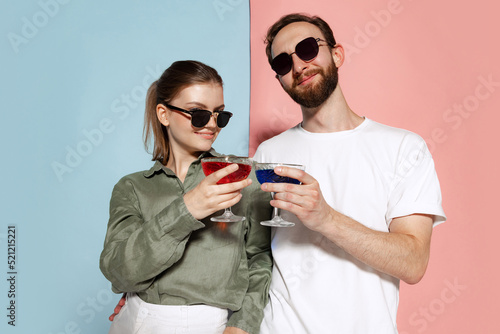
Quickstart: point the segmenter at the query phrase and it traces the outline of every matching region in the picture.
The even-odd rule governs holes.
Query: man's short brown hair
[[[328,24],[324,20],[317,16],[311,16],[307,14],[299,13],[294,13],[283,16],[277,21],[268,29],[265,41],[266,45],[266,54],[268,58],[268,62],[271,63],[272,59],[273,59],[271,49],[273,41],[278,32],[286,26],[292,23],[297,22],[306,22],[314,25],[318,27],[322,32],[329,47],[332,48],[336,45],[336,42],[332,30]]]

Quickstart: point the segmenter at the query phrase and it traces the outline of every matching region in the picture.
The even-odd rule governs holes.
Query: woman
[[[269,195],[260,191],[253,172],[247,180],[217,186],[217,180],[237,170],[237,165],[233,164],[206,177],[202,173],[200,158],[219,155],[212,149],[212,144],[231,116],[224,108],[222,80],[213,68],[197,61],[179,61],[172,64],[150,88],[147,95],[144,131],[146,148],[150,139],[154,141],[153,155],[154,165],[149,171],[135,173],[124,177],[114,187],[110,204],[110,216],[104,247],[100,259],[100,269],[112,285],[113,292],[127,294],[127,301],[112,323],[110,333],[225,333],[258,333],[264,307],[266,303],[272,265],[269,230],[258,223],[270,215]],[[224,224],[210,222],[209,216],[229,206],[236,212],[247,217],[245,221]]]

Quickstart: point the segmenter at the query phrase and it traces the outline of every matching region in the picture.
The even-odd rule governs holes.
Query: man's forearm
[[[390,232],[375,231],[348,217],[332,210],[329,221],[316,230],[341,248],[359,260],[377,270],[402,280],[409,284],[419,283],[425,272],[429,258],[430,238],[432,230],[432,218],[424,215],[412,215],[393,219]]]

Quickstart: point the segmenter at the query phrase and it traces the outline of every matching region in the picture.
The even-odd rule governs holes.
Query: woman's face
[[[191,117],[189,114],[169,109],[162,105],[157,105],[157,116],[161,123],[166,126],[169,138],[169,142],[171,149],[171,154],[183,156],[188,155],[192,157],[197,158],[202,152],[210,150],[221,129],[216,126],[215,114],[205,126],[201,127],[194,127],[191,123]],[[222,111],[224,108],[223,89],[221,85],[214,83],[206,83],[202,84],[194,84],[183,89],[169,104],[176,107],[190,111],[198,109],[202,109],[212,111]]]

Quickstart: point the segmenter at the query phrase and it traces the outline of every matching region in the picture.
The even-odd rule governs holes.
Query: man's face
[[[302,61],[296,54],[292,54],[293,64],[291,71],[284,75],[279,77],[279,81],[284,89],[294,101],[303,106],[309,108],[314,108],[323,104],[336,88],[338,81],[338,70],[333,60],[332,54],[324,41],[320,41],[319,53],[316,58],[310,61]],[[298,22],[287,25],[276,36],[272,45],[272,53],[274,57],[284,52],[289,54],[295,51],[295,47],[299,42],[308,37],[320,38],[324,40],[324,37],[319,29],[314,25],[304,22]]]

